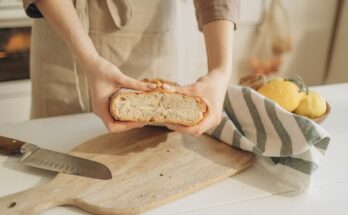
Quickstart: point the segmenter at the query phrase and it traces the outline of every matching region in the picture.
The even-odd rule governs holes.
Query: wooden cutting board
[[[59,205],[72,205],[95,214],[137,214],[149,209],[156,207],[220,181],[245,169],[254,163],[254,156],[250,153],[235,149],[206,135],[195,137],[167,131],[167,129],[154,127],[146,127],[119,134],[107,134],[88,141],[74,149],[71,154],[101,162],[109,167],[114,177],[110,180],[100,180],[64,174],[59,174],[51,181],[45,185],[33,188],[25,191],[0,198],[0,208],[1,214],[27,214],[25,215],[36,214],[46,209]]]

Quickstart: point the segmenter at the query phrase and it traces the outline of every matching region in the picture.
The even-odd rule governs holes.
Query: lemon
[[[318,117],[322,115],[326,112],[327,107],[325,98],[318,93],[316,92],[310,91],[300,103],[300,105],[298,106],[294,112],[297,114],[309,117],[310,118],[314,118]]]
[[[294,83],[293,82],[282,79],[278,79],[271,81],[259,88],[258,91],[260,93],[266,97],[274,101],[279,104],[279,105],[285,109],[290,112],[294,111],[299,105],[305,94],[301,92],[300,91],[299,87]]]

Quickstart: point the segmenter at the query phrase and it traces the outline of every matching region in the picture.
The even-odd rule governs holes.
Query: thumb
[[[195,95],[196,91],[195,89],[195,85],[193,84],[189,85],[183,86],[173,86],[173,89],[171,90],[188,95]]]
[[[156,88],[156,84],[152,83],[147,83],[140,81],[136,80],[125,75],[123,75],[123,77],[118,81],[121,86],[122,87],[137,90],[141,91],[145,91],[149,90],[154,89]]]

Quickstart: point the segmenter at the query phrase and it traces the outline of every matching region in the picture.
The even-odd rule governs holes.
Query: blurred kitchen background
[[[276,55],[277,63],[277,72],[268,75],[291,76],[295,74],[300,75],[308,85],[312,86],[344,82],[348,82],[348,3],[344,0],[282,0],[281,10],[277,15],[273,16],[274,20],[286,20],[275,23],[289,40],[289,47],[285,47],[281,55]],[[0,0],[0,122],[15,122],[29,119],[31,89],[29,77],[29,58],[31,21],[24,13],[21,0]],[[255,71],[255,57],[265,58],[268,63],[265,67],[270,67],[268,59],[275,57],[270,52],[274,47],[269,46],[269,27],[265,23],[271,8],[271,0],[241,0],[241,21],[235,34],[234,53],[234,71],[231,83],[238,83],[239,78],[246,74],[253,72],[269,73],[264,71]],[[205,72],[206,61],[205,57],[203,35],[198,31],[192,0],[177,0],[177,43],[179,47],[179,70],[188,71],[181,79],[182,83],[194,81],[194,77],[190,77],[189,71],[195,70]],[[266,25],[266,33],[259,28]],[[256,66],[262,64],[258,60]]]

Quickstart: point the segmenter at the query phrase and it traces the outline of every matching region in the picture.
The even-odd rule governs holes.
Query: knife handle
[[[0,137],[0,153],[6,155],[11,155],[20,154],[20,152],[21,146],[25,144],[25,142],[18,140],[1,136]]]

